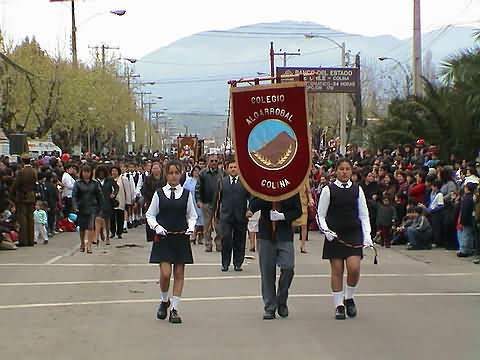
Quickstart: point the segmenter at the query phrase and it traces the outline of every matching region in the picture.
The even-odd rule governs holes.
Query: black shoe
[[[125,227],[123,230],[123,233],[128,233],[127,229]]]
[[[171,323],[178,324],[182,323],[181,317],[179,316],[177,311],[176,309],[172,309],[170,312],[169,321]]]
[[[114,232],[113,234],[112,232],[110,235],[110,238],[114,238],[115,236]]]
[[[130,229],[132,228],[132,223],[131,222],[127,222],[127,228]]]
[[[234,266],[234,271],[240,272],[243,271],[242,267],[240,266]]]
[[[222,272],[227,272],[228,270],[228,266],[222,266],[221,269]]]
[[[345,320],[346,318],[345,311],[345,307],[344,305],[340,305],[336,307],[335,314],[335,319],[340,320]]]
[[[157,319],[162,320],[166,319],[167,315],[167,311],[170,305],[170,301],[169,300],[166,302],[161,301],[159,308],[157,312]]]
[[[284,317],[282,318],[288,317],[289,313],[288,308],[286,304],[281,304],[283,305],[279,305],[277,310],[279,315],[279,316]]]
[[[458,252],[457,255],[457,257],[469,257],[470,255],[460,252]]]
[[[122,239],[122,235],[121,234],[117,236],[117,239]]]
[[[265,311],[263,317],[264,320],[271,320],[275,319],[275,312],[273,311]]]
[[[349,318],[352,318],[356,316],[357,315],[357,311],[355,303],[353,299],[345,299],[344,302],[346,309],[346,313]]]

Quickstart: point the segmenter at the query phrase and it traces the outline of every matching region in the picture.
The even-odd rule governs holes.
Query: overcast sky
[[[88,0],[75,0],[76,10],[78,52],[81,59],[86,60],[89,56],[89,47],[104,43],[113,46],[119,46],[123,57],[139,58],[178,39],[203,31],[212,30],[225,30],[240,26],[262,22],[274,22],[284,20],[309,21],[324,25],[336,30],[370,36],[385,34],[390,34],[402,39],[412,37],[413,11],[413,0],[296,0],[292,1],[254,0]],[[34,35],[43,48],[53,55],[57,50],[65,56],[70,56],[71,11],[69,2],[51,2],[47,0],[0,0],[0,17],[2,33],[16,43],[25,37]],[[449,24],[475,26],[480,27],[480,0],[422,0],[422,32],[428,32]],[[122,17],[109,14],[109,10],[126,9],[127,13]]]

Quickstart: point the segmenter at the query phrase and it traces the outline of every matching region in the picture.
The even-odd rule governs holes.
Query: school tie
[[[345,183],[341,185],[344,187],[342,188],[346,189],[348,184],[347,183]]]
[[[170,188],[171,193],[170,196],[170,200],[175,200],[175,188],[173,187]]]
[[[236,177],[232,177],[232,185],[235,185],[237,181],[237,178]]]

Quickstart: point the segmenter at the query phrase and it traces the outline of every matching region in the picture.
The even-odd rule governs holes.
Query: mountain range
[[[263,23],[244,26],[225,31],[210,31],[198,33],[178,40],[143,57],[135,65],[135,71],[140,73],[144,79],[157,82],[147,90],[163,98],[162,103],[171,114],[194,113],[227,115],[229,86],[227,80],[262,76],[270,73],[269,55],[270,41],[274,42],[275,52],[299,52],[301,55],[283,56],[275,56],[275,66],[282,66],[285,59],[287,66],[317,66],[332,67],[339,66],[341,56],[340,43],[345,42],[348,56],[352,63],[356,54],[360,54],[362,64],[387,68],[403,77],[402,70],[392,61],[379,62],[378,57],[391,57],[402,63],[408,72],[411,67],[412,39],[401,40],[387,34],[371,37],[346,33],[311,22],[282,21],[273,23]],[[436,67],[449,56],[462,49],[474,47],[473,28],[449,26],[422,35],[423,59],[431,58],[431,64]],[[306,36],[311,34],[318,37],[314,38]]]

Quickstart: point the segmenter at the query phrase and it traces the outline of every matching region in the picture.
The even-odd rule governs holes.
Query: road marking
[[[93,280],[71,281],[43,282],[8,282],[0,283],[0,287],[3,286],[44,286],[67,285],[85,285],[108,284],[140,283],[154,283],[158,282],[158,279],[122,279],[118,280]],[[476,274],[472,273],[454,273],[450,274],[445,274],[362,274],[361,277],[364,278],[391,277],[449,277],[480,276],[480,273]],[[239,280],[260,279],[260,275],[245,275],[241,276],[220,276],[198,277],[186,277],[184,281],[198,281],[221,280]],[[314,274],[310,275],[306,274],[304,275],[295,275],[295,278],[330,278],[330,274]]]
[[[158,264],[142,263],[133,263],[117,264],[97,263],[99,264],[91,263],[55,263],[51,264],[43,263],[44,264],[34,263],[30,264],[26,263],[4,263],[0,265],[0,267],[37,267],[41,266],[64,267],[158,267]],[[187,267],[198,266],[216,266],[220,267],[222,263],[197,263],[195,264],[188,264]]]
[[[130,304],[147,303],[159,303],[160,299],[126,299],[122,300],[89,301],[77,302],[49,303],[16,304],[12,305],[0,305],[0,310],[22,309],[37,308],[60,307],[88,305]],[[460,292],[461,293],[374,293],[356,294],[355,297],[373,297],[377,298],[382,297],[432,297],[436,296],[440,297],[463,296],[470,296],[475,297],[480,296],[479,292],[464,293]],[[261,295],[255,295],[251,296],[236,296],[214,297],[182,298],[182,302],[225,301],[250,300],[257,300],[261,299]],[[331,297],[331,294],[291,294],[289,298],[316,298]]]
[[[63,257],[64,256],[57,256],[51,259],[44,263],[47,265],[55,263],[57,261]]]

